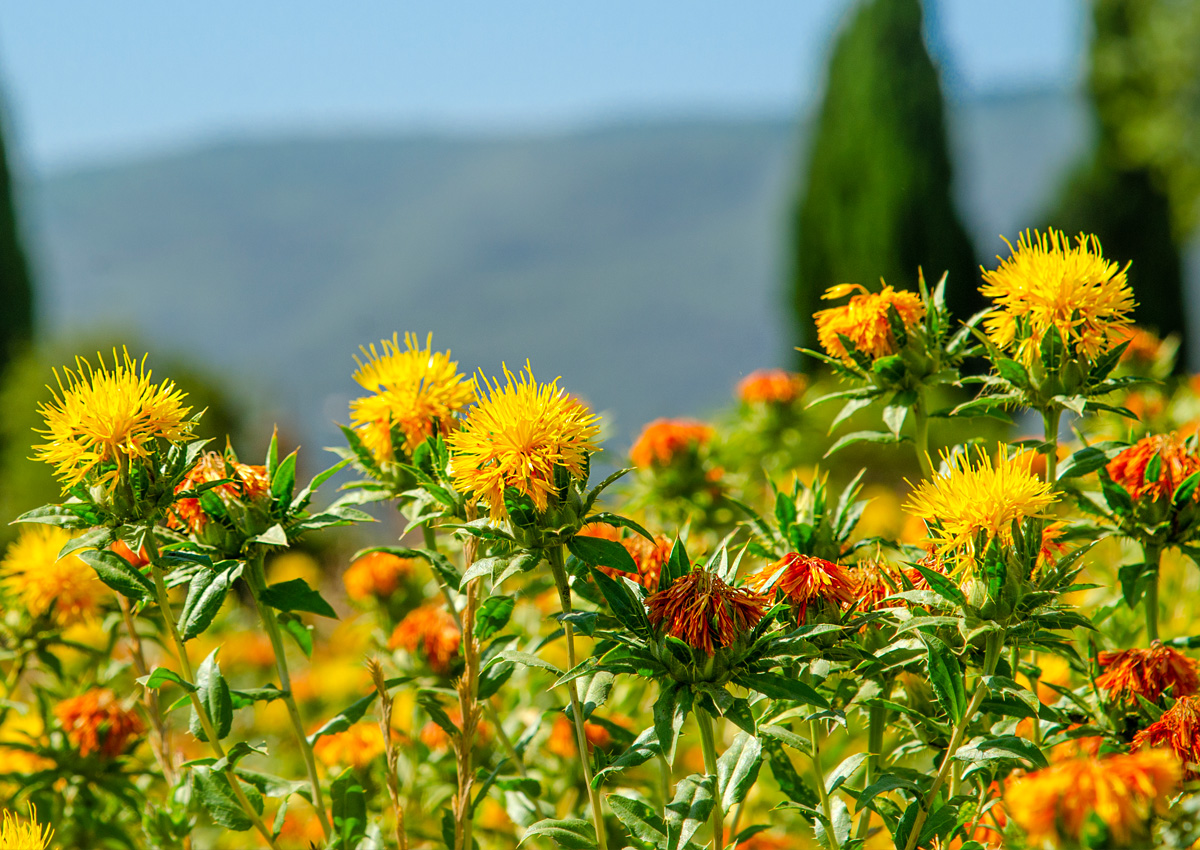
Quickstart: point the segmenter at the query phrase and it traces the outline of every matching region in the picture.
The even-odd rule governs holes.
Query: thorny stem
[[[185,680],[192,684],[196,678],[184,644],[175,625],[165,584],[163,566],[152,526],[148,526],[145,535],[145,546],[150,564],[157,603],[162,613],[164,622],[176,650]],[[257,811],[248,800],[233,767],[230,763],[224,770],[231,789],[244,813],[272,850],[279,850],[275,839]],[[224,759],[226,754],[219,740],[214,726],[206,708],[195,689],[190,689],[188,694],[194,710],[210,747],[218,759]]]
[[[312,802],[326,839],[331,835],[332,827],[325,807],[313,749],[306,736],[303,721],[292,690],[282,633],[274,610],[268,605],[260,601],[260,596],[266,589],[266,582],[262,551],[259,550],[247,560],[248,580],[252,593],[252,598],[264,625],[271,643],[283,698],[288,711],[296,742],[302,754],[312,794]]]
[[[1144,561],[1149,568],[1148,572],[1149,578],[1144,594],[1143,602],[1147,635],[1147,643],[1157,640],[1159,636],[1158,624],[1159,606],[1159,580],[1162,552],[1162,548],[1154,544],[1143,544]]]
[[[1043,411],[1044,435],[1044,441],[1047,447],[1046,452],[1046,480],[1057,490],[1058,435],[1062,410],[1058,407],[1053,407]]]
[[[143,700],[155,734],[150,739],[152,751],[168,785],[174,786],[176,782],[176,775],[170,749],[168,732],[163,722],[160,710],[157,690],[145,688],[143,692]],[[128,600],[121,593],[115,593],[122,612],[124,623],[129,634],[132,650],[133,665],[139,678],[148,675],[149,669],[146,661],[141,637],[137,632]]]
[[[607,842],[605,834],[601,799],[597,789],[593,788],[593,778],[582,711],[577,690],[577,680],[573,679],[567,684],[575,724],[577,741],[587,790],[592,809],[592,815],[596,833],[598,850],[606,850]],[[546,556],[556,583],[563,615],[570,614],[572,610],[570,589],[566,573],[564,556],[561,544],[546,549]],[[573,625],[564,619],[563,626],[567,645],[569,670],[576,667],[576,657]]]
[[[712,720],[704,709],[696,709],[695,715],[700,732],[704,763],[706,773],[713,777],[713,782],[717,783],[718,771],[714,730]],[[712,850],[723,850],[724,846],[723,824],[724,818],[721,802],[720,791],[716,789],[713,800],[713,807],[711,813],[712,835]]]
[[[821,765],[820,748],[820,736],[821,732],[818,719],[809,720],[809,728],[812,748],[811,757],[816,776],[818,793],[825,820],[825,833],[829,850],[839,850],[840,846],[833,822],[831,801],[826,789],[826,783]]]
[[[988,692],[988,686],[983,682],[983,678],[993,675],[1001,655],[1005,636],[1003,631],[994,631],[987,635],[983,674],[977,682],[974,692],[962,717],[956,724],[940,768],[916,815],[904,850],[914,850],[932,805],[950,773],[954,761],[953,757],[961,745],[970,722]]]
[[[881,705],[873,705],[869,707],[868,724],[868,756],[866,764],[865,787],[869,787],[876,781],[881,763],[884,738],[888,716],[888,709]],[[865,841],[868,835],[872,811],[869,809],[862,809],[854,838]],[[890,683],[885,681],[879,700],[887,699]]]
[[[479,602],[480,579],[476,578],[468,583],[465,590],[466,601],[461,616],[461,641],[464,669],[456,685],[458,693],[462,723],[455,745],[457,776],[457,791],[454,799],[455,831],[455,850],[471,850],[473,825],[471,792],[474,781],[472,762],[475,737],[481,713],[477,698],[480,654],[478,640],[475,635],[475,623]],[[476,559],[478,544],[477,538],[468,536],[463,545],[463,573],[468,572]],[[432,531],[426,526],[426,542],[432,538]],[[474,519],[474,510],[468,508],[467,520]]]
[[[923,478],[929,480],[933,478],[932,462],[929,453],[928,416],[926,411],[925,390],[923,386],[917,390],[917,398],[912,407],[915,434],[914,439],[914,445]]]

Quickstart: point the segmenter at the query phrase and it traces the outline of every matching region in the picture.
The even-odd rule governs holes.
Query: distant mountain
[[[604,127],[557,135],[495,137],[424,136],[299,138],[220,143],[143,160],[53,174],[31,185],[31,230],[42,273],[43,320],[53,333],[105,325],[131,327],[155,345],[186,353],[230,376],[246,397],[296,426],[307,447],[339,441],[331,422],[347,420],[346,403],[354,392],[352,353],[397,331],[433,332],[435,346],[451,348],[466,370],[516,368],[529,358],[539,379],[563,375],[564,385],[616,419],[614,449],[623,450],[640,424],[658,415],[703,414],[724,402],[737,378],[755,368],[789,362],[781,295],[785,218],[801,160],[805,129],[783,120],[696,120]],[[968,103],[951,111],[963,211],[985,258],[997,252],[999,236],[1036,223],[1066,167],[1087,143],[1085,111],[1070,93],[1042,93]]]

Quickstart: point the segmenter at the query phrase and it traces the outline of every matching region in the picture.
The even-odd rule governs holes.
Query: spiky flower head
[[[557,386],[557,380],[539,385],[528,362],[525,371],[515,375],[505,367],[505,383],[482,376],[476,379],[476,392],[481,378],[485,393],[479,393],[480,402],[470,413],[463,428],[448,437],[454,484],[461,491],[475,494],[488,505],[493,519],[507,519],[504,490],[511,487],[530,498],[537,510],[545,511],[555,487],[554,470],[560,466],[576,479],[586,479],[588,456],[599,448],[592,442],[599,433],[599,417],[591,413],[586,406]]]
[[[1195,473],[1200,472],[1200,459],[1193,445],[1176,432],[1165,434],[1149,435],[1123,451],[1110,461],[1106,469],[1113,481],[1125,489],[1134,501],[1156,501],[1162,498],[1171,499],[1182,482]],[[1146,475],[1151,463],[1157,456],[1159,469],[1157,477]],[[1196,488],[1192,500],[1200,500],[1200,488]]]
[[[821,297],[827,300],[838,299],[856,292],[846,304],[819,311],[814,314],[819,342],[828,355],[852,364],[853,359],[839,337],[847,337],[857,350],[872,360],[897,353],[897,341],[892,331],[889,309],[894,308],[905,328],[912,328],[924,320],[925,308],[918,294],[903,290],[897,290],[886,283],[879,292],[871,292],[860,284],[840,284],[829,288]]]
[[[1141,753],[1112,755],[1104,758],[1083,757],[1063,761],[1010,781],[1003,796],[1009,816],[1026,832],[1030,846],[1076,846],[1089,834],[1093,818],[1106,828],[1113,847],[1143,846],[1146,837],[1151,816],[1165,811],[1167,802],[1180,784],[1180,764],[1169,751],[1152,750]]]
[[[667,466],[686,454],[695,452],[711,440],[715,432],[712,426],[689,419],[657,419],[644,427],[630,451],[630,458],[635,467],[644,469]]]
[[[448,674],[458,654],[461,642],[461,630],[451,614],[440,604],[431,602],[423,605],[410,612],[397,624],[390,637],[388,645],[391,650],[401,648],[424,659],[432,670],[440,675]]]
[[[144,727],[141,720],[135,712],[121,705],[110,689],[99,688],[88,691],[79,696],[63,700],[53,710],[69,740],[78,750],[81,756],[86,756],[93,752],[98,752],[108,758],[114,758],[122,754],[133,739],[142,734]]]
[[[777,405],[790,404],[798,400],[803,395],[808,382],[804,375],[779,369],[764,369],[752,372],[739,382],[736,390],[738,399],[746,404],[773,404]]]
[[[1132,744],[1134,751],[1149,748],[1167,748],[1183,766],[1185,780],[1200,779],[1200,696],[1191,695],[1182,697],[1156,721],[1135,735]]]
[[[0,820],[0,847],[4,850],[46,850],[54,833],[49,825],[39,827],[36,817],[36,809],[31,803],[29,819],[25,820],[7,810],[2,810],[2,820]]]
[[[454,432],[459,414],[476,399],[475,387],[458,369],[458,362],[450,360],[450,351],[438,352],[432,350],[432,334],[428,335],[424,347],[420,345],[415,334],[406,333],[402,351],[397,334],[390,340],[381,341],[381,351],[373,345],[361,349],[365,361],[355,357],[359,367],[352,377],[370,394],[350,402],[351,424],[357,431],[364,445],[379,463],[394,461],[398,452],[409,455],[437,429],[444,434]],[[392,443],[393,426],[402,434],[403,442],[397,446]]]
[[[1011,525],[1033,517],[1045,517],[1047,508],[1056,500],[1050,483],[1042,480],[1030,471],[1030,458],[1018,456],[1006,458],[1002,455],[995,462],[980,448],[975,453],[963,452],[944,455],[945,470],[931,479],[923,481],[912,493],[903,508],[925,522],[938,557],[952,559],[956,564],[955,572],[973,564],[983,553],[975,551],[977,537],[982,534],[987,544],[997,539],[1004,543],[1012,543]]]
[[[1200,677],[1197,673],[1197,662],[1155,639],[1149,648],[1133,648],[1120,651],[1102,651],[1097,658],[1103,671],[1096,679],[1096,686],[1107,691],[1113,700],[1122,700],[1136,704],[1138,696],[1155,702],[1169,687],[1174,698],[1195,694],[1200,687]]]
[[[23,524],[15,541],[10,545],[0,566],[0,587],[5,595],[16,600],[35,619],[53,611],[54,621],[60,626],[69,626],[94,618],[106,590],[96,577],[95,571],[73,553],[59,559],[59,552],[73,537],[72,533],[62,528],[40,524]]]
[[[762,593],[770,594],[772,590],[777,590],[792,603],[797,606],[802,620],[808,604],[825,602],[840,610],[856,598],[856,584],[852,575],[845,567],[818,557],[795,553],[788,553],[781,559],[746,579],[747,585]]]
[[[649,596],[645,601],[651,625],[703,652],[710,657],[714,654],[714,633],[720,646],[729,648],[743,634],[759,622],[766,611],[767,599],[764,595],[745,588],[732,587],[716,574],[696,565],[692,571],[678,578],[668,587]]]
[[[1070,350],[1077,350],[1091,361],[1121,340],[1120,330],[1130,324],[1135,301],[1126,279],[1126,269],[1103,258],[1098,238],[1080,234],[1073,248],[1064,233],[1051,229],[1045,235],[1036,231],[1022,233],[1015,249],[1008,243],[1012,255],[993,271],[983,270],[982,294],[993,299],[997,308],[984,319],[985,330],[993,343],[1028,365],[1039,359],[1042,340],[1053,327]]]
[[[152,374],[143,361],[134,361],[124,347],[119,356],[114,348],[112,367],[107,366],[100,354],[95,368],[84,358],[76,358],[76,369],[55,370],[58,388],[51,401],[38,407],[46,426],[38,431],[47,441],[34,446],[35,458],[52,464],[65,490],[84,482],[110,485],[130,463],[149,457],[159,441],[178,442],[191,437],[194,423],[188,416],[191,409],[183,405],[184,394],[169,380],[156,384],[151,382]]]
[[[235,501],[247,503],[260,499],[267,495],[270,486],[265,466],[251,465],[230,460],[218,452],[205,452],[198,460],[177,488],[177,492],[191,491],[202,485],[227,479],[229,483],[221,484],[210,490],[227,505]],[[168,523],[173,527],[186,529],[197,534],[202,533],[210,520],[199,498],[180,498],[172,506],[173,515]]]

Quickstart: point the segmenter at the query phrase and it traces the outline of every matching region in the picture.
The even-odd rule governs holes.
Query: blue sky
[[[0,64],[17,151],[28,167],[41,171],[231,136],[380,129],[543,130],[614,119],[663,114],[790,114],[818,97],[828,44],[851,4],[848,0],[465,0],[449,3],[366,0],[343,4],[305,0],[207,0],[203,4],[149,0],[10,0],[0,4]],[[1081,75],[1087,20],[1081,0],[935,0],[926,10],[935,22],[935,46],[952,96],[1076,83]]]

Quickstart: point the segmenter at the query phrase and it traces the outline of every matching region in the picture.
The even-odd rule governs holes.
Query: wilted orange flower
[[[361,770],[385,752],[385,745],[379,726],[372,723],[358,723],[343,732],[321,736],[312,747],[315,757],[328,767],[351,767]]]
[[[731,587],[715,574],[697,566],[689,573],[677,579],[668,587],[649,596],[646,601],[650,623],[656,628],[665,623],[665,632],[710,655],[714,654],[713,635],[714,630],[721,646],[730,647],[740,635],[757,624],[764,614],[767,606],[767,597],[751,590]]]
[[[1200,696],[1186,696],[1181,698],[1156,721],[1135,735],[1132,744],[1134,750],[1163,747],[1168,748],[1183,766],[1185,779],[1190,780],[1200,778]]]
[[[764,369],[752,372],[740,381],[737,386],[737,395],[740,401],[747,404],[789,404],[799,399],[803,395],[808,382],[804,375],[779,369]]]
[[[1110,461],[1106,468],[1113,481],[1125,489],[1135,501],[1146,499],[1155,501],[1162,497],[1171,498],[1181,483],[1192,474],[1200,471],[1200,457],[1190,452],[1185,441],[1178,433],[1173,433],[1147,436],[1123,451]],[[1157,456],[1162,461],[1158,479],[1151,481],[1145,481],[1145,472],[1152,459]],[[1193,499],[1200,500],[1200,488],[1196,489]]]
[[[422,656],[432,670],[440,675],[448,673],[458,653],[461,641],[461,632],[452,615],[438,603],[430,602],[417,608],[407,614],[394,629],[388,643],[390,649],[402,648],[411,653]]]
[[[451,745],[450,738],[446,731],[432,721],[428,721],[421,729],[418,738],[425,746],[434,751],[443,751],[449,749]],[[486,721],[481,719],[476,728],[476,743],[485,744],[490,737],[490,726]],[[461,708],[453,707],[446,710],[447,717],[455,727],[461,729],[462,721]]]
[[[1097,659],[1104,670],[1096,679],[1096,685],[1108,691],[1111,698],[1136,703],[1139,695],[1150,701],[1155,701],[1170,687],[1175,698],[1194,694],[1200,686],[1200,677],[1197,673],[1197,662],[1155,639],[1148,649],[1134,648],[1118,651],[1101,651]]]
[[[413,560],[382,551],[375,551],[367,554],[355,560],[342,576],[348,597],[361,602],[373,597],[384,599],[389,597],[400,587],[401,583],[413,574],[414,566]]]
[[[669,559],[674,542],[661,535],[656,535],[653,543],[639,534],[622,537],[619,529],[600,523],[592,523],[581,529],[580,534],[620,542],[632,557],[638,569],[637,582],[650,591],[657,590],[662,567]],[[631,575],[609,567],[599,566],[601,571],[614,578]]]
[[[747,585],[765,593],[777,589],[790,601],[800,607],[801,615],[810,602],[825,601],[839,608],[850,604],[856,597],[857,586],[854,578],[847,568],[820,558],[796,553],[789,553],[781,559],[755,574],[747,578]]]
[[[841,306],[822,310],[814,314],[819,342],[828,354],[849,363],[853,361],[838,336],[843,336],[850,340],[858,351],[873,360],[896,353],[896,341],[893,335],[889,318],[889,308],[894,307],[906,329],[913,327],[924,319],[925,308],[918,294],[886,285],[876,294],[857,284],[840,284],[830,288],[822,295],[822,299],[839,299],[857,290],[848,303]]]
[[[230,461],[223,455],[217,452],[208,452],[203,454],[177,488],[177,492],[189,491],[203,484],[230,478],[231,483],[219,485],[211,491],[227,504],[239,500],[245,502],[256,500],[266,495],[270,487],[265,466],[251,465]],[[209,521],[198,498],[177,499],[172,508],[174,514],[168,523],[175,528],[185,528],[194,533],[201,533]]]
[[[630,458],[634,465],[640,468],[669,465],[682,453],[695,451],[709,442],[714,434],[714,429],[710,426],[693,420],[683,419],[658,419],[646,425],[630,450]]]
[[[63,700],[55,707],[54,712],[72,744],[78,748],[81,756],[86,756],[93,752],[99,752],[110,759],[122,754],[132,739],[142,734],[145,728],[136,713],[121,706],[109,689],[93,689],[79,696]]]
[[[55,526],[29,523],[21,526],[18,538],[10,545],[0,566],[0,588],[7,595],[17,600],[35,620],[52,611],[55,622],[62,626],[73,625],[93,618],[106,591],[92,568],[74,554],[59,559],[59,552],[73,537],[71,532]]]
[[[1165,804],[1180,784],[1180,765],[1172,753],[1162,750],[1151,750],[1147,752],[1098,758],[1080,758],[1062,762],[1015,779],[1008,785],[1004,798],[1008,813],[1026,833],[1032,847],[1048,842],[1054,846],[1080,841],[1090,818],[1095,817],[1105,825],[1117,846],[1130,846],[1130,842],[1145,835],[1151,814],[1165,811]]]
[[[577,758],[578,754],[575,725],[564,714],[557,713],[546,746],[550,752],[564,759]],[[596,747],[606,749],[612,742],[611,733],[603,726],[585,720],[584,729],[589,748]]]
[[[992,340],[1001,350],[1016,347],[1015,355],[1028,365],[1040,358],[1040,346],[1043,338],[1053,326],[1067,345],[1077,347],[1087,359],[1093,359],[1119,341],[1118,331],[1128,325],[1135,303],[1126,279],[1126,270],[1103,258],[1097,237],[1080,235],[1073,249],[1064,233],[1050,229],[1047,234],[1028,231],[1021,235],[1009,259],[1003,260],[995,271],[983,270],[982,293],[996,302],[996,308],[985,319],[985,329]]]

